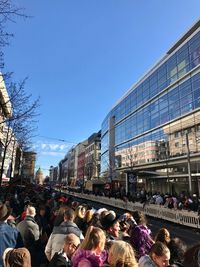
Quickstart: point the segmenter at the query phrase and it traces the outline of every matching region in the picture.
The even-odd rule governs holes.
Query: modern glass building
[[[176,42],[161,60],[138,81],[118,102],[111,110],[102,123],[101,156],[101,174],[113,181],[117,181],[122,184],[125,182],[125,173],[131,172],[137,183],[137,188],[142,187],[153,191],[158,190],[164,192],[175,192],[188,191],[192,193],[198,192],[200,185],[200,21],[198,21],[183,37]]]

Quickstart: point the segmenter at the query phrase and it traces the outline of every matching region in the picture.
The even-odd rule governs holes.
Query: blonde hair
[[[136,260],[134,251],[131,245],[128,243],[124,241],[120,240],[116,241],[114,241],[109,251],[109,254],[111,254],[114,261],[114,262],[111,263],[111,267],[138,267],[138,264]]]
[[[90,210],[87,210],[85,214],[85,219],[86,223],[89,223],[91,220],[93,216],[94,212],[91,208]]]
[[[85,238],[81,244],[80,243],[80,248],[84,249],[85,250],[93,250],[100,246],[103,251],[105,243],[106,238],[105,234],[103,230],[97,227],[91,226],[87,230]]]
[[[78,206],[75,210],[75,218],[78,217],[83,219],[85,217],[86,209],[84,206]]]
[[[80,243],[80,238],[74,234],[72,233],[68,234],[67,234],[64,241],[65,241],[65,244],[68,244],[73,242],[76,241]]]

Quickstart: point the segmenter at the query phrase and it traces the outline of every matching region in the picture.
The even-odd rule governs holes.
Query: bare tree
[[[15,19],[18,17],[27,18],[28,16],[24,14],[24,9],[15,5],[13,0],[1,0],[0,3],[0,68],[2,69],[4,66],[4,57],[3,48],[8,45],[9,45],[10,38],[13,37],[13,34],[8,32],[6,29],[7,22],[15,22]]]
[[[21,82],[22,83],[16,84],[17,83],[12,83],[8,86],[8,90],[10,98],[10,102],[12,110],[12,115],[4,121],[5,129],[6,129],[5,134],[6,132],[3,144],[3,153],[1,166],[0,173],[0,184],[1,186],[2,177],[4,170],[4,165],[7,152],[9,145],[13,142],[17,142],[13,140],[17,140],[18,145],[22,151],[27,149],[30,145],[36,129],[35,125],[37,121],[35,121],[36,117],[38,116],[37,109],[39,106],[39,98],[33,101],[32,100],[32,95],[27,93],[25,90],[25,83],[26,79]]]
[[[132,171],[134,167],[137,163],[138,156],[137,151],[137,147],[129,144],[125,151],[125,154],[126,156],[129,169]]]

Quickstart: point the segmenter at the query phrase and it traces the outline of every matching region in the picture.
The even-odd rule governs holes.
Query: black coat
[[[48,267],[70,267],[72,266],[71,261],[67,261],[66,259],[61,253],[59,254],[56,252],[53,257],[49,263]]]

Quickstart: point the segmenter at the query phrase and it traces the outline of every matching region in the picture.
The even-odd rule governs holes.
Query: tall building
[[[35,177],[35,179],[36,183],[42,185],[44,181],[44,175],[40,167],[39,168],[36,172]]]
[[[97,133],[95,133],[91,135],[88,139],[88,144],[85,150],[85,171],[86,179],[89,180],[97,179],[99,178],[100,170],[100,158],[101,140],[101,133],[100,131]]]
[[[107,177],[108,181],[119,181],[121,184],[137,182],[136,190],[143,186],[148,190],[154,191],[171,192],[171,193],[185,191],[192,193],[200,193],[200,77],[200,20],[190,28],[144,76],[137,82],[132,87],[118,102],[111,110],[103,121],[101,131],[101,175]],[[134,179],[128,180],[125,173],[131,172]]]
[[[8,118],[11,117],[12,113],[12,108],[8,93],[5,85],[3,76],[0,72],[0,169],[2,169],[2,176],[6,176],[9,177],[13,174],[14,158],[13,152],[15,152],[15,145],[13,145],[13,141],[15,144],[15,138],[11,136],[11,135],[7,130],[6,123],[5,123]],[[6,138],[7,132],[10,139],[10,142],[6,142],[8,138]],[[5,148],[7,144],[9,146],[6,152]]]
[[[33,181],[35,177],[35,169],[36,155],[38,155],[34,152],[30,151],[25,151],[27,152],[23,152],[23,159],[22,172],[21,174],[24,179],[26,179],[26,181],[33,182]]]

